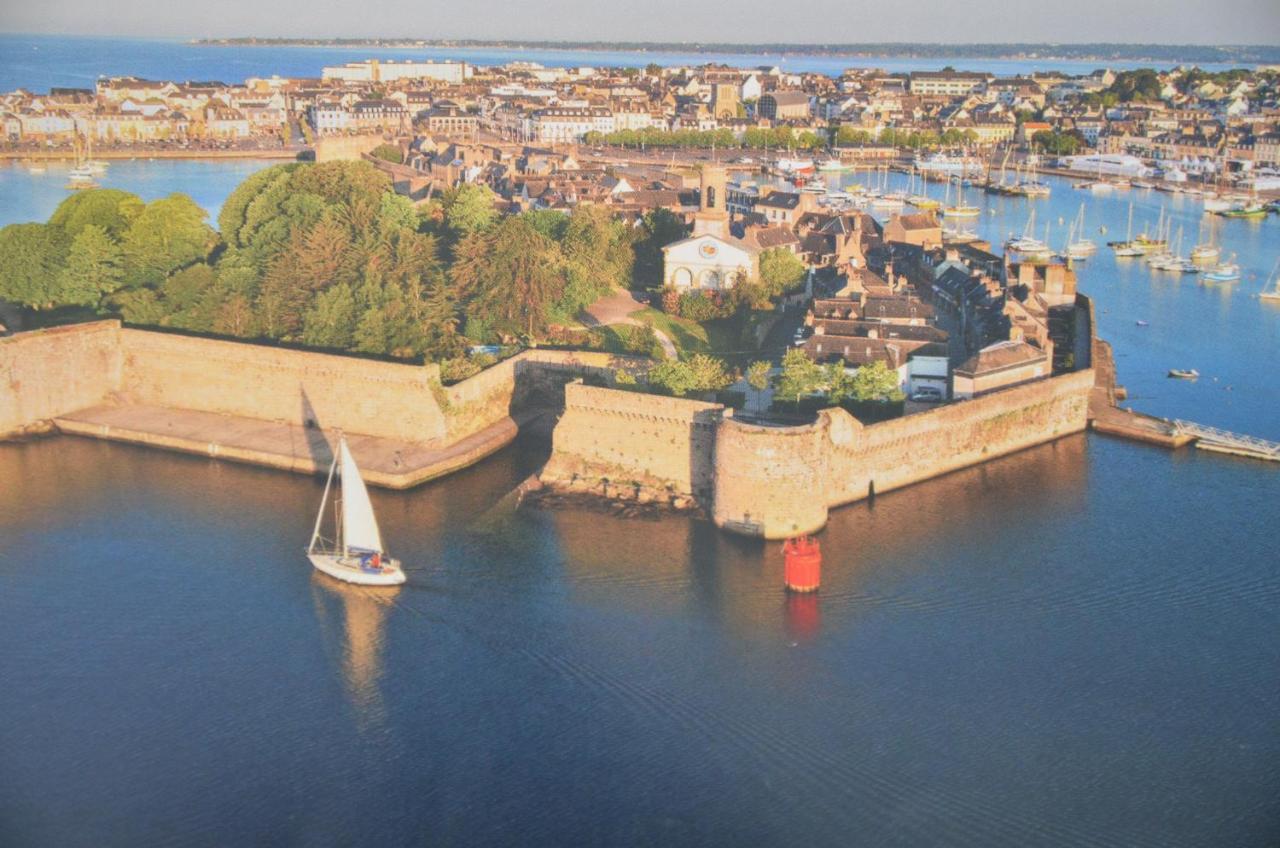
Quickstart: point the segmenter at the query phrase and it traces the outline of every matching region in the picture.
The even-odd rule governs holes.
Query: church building
[[[729,233],[729,215],[726,208],[726,170],[720,166],[706,165],[702,169],[700,207],[695,216],[692,237],[664,246],[664,284],[682,291],[691,289],[728,290],[739,282],[758,277],[759,248],[734,237]]]

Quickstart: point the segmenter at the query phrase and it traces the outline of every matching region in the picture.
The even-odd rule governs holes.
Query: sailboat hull
[[[406,578],[397,559],[385,560],[382,571],[373,571],[361,567],[360,559],[356,557],[344,557],[339,554],[317,553],[308,553],[308,558],[316,569],[334,578],[353,584],[383,586],[404,584]]]

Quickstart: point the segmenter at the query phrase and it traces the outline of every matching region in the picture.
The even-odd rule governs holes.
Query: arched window
[[[672,276],[672,284],[677,288],[688,288],[692,286],[693,279],[691,271],[687,268],[682,267],[675,270]]]
[[[719,275],[715,270],[707,269],[702,272],[699,279],[699,284],[701,288],[708,289],[715,289],[719,288]]]
[[[708,209],[712,209],[716,208],[716,194],[715,187],[709,185],[706,190],[707,194],[707,201],[706,205]]]

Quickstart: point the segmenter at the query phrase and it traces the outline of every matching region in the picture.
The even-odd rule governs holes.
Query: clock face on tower
[[[701,256],[707,259],[712,259],[717,255],[718,249],[714,242],[708,241],[702,243],[699,247],[699,252]]]

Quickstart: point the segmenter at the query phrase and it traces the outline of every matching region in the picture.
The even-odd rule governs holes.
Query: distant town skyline
[[[56,0],[52,3],[8,6],[1,26],[4,32],[184,38],[252,36],[269,37],[383,37],[566,40],[775,43],[959,42],[1265,44],[1280,43],[1280,5],[1271,0],[1232,0],[1159,8],[1142,0],[1088,0],[1068,6],[1047,0],[992,0],[981,8],[942,0],[926,0],[905,6],[823,0],[798,0],[784,8],[764,0],[712,0],[694,5],[680,0],[655,0],[642,4],[609,0],[536,0],[507,4],[490,3],[434,8],[401,0],[381,0],[352,7],[288,0],[268,4],[239,0],[206,3],[136,0],[106,5],[89,0]]]

